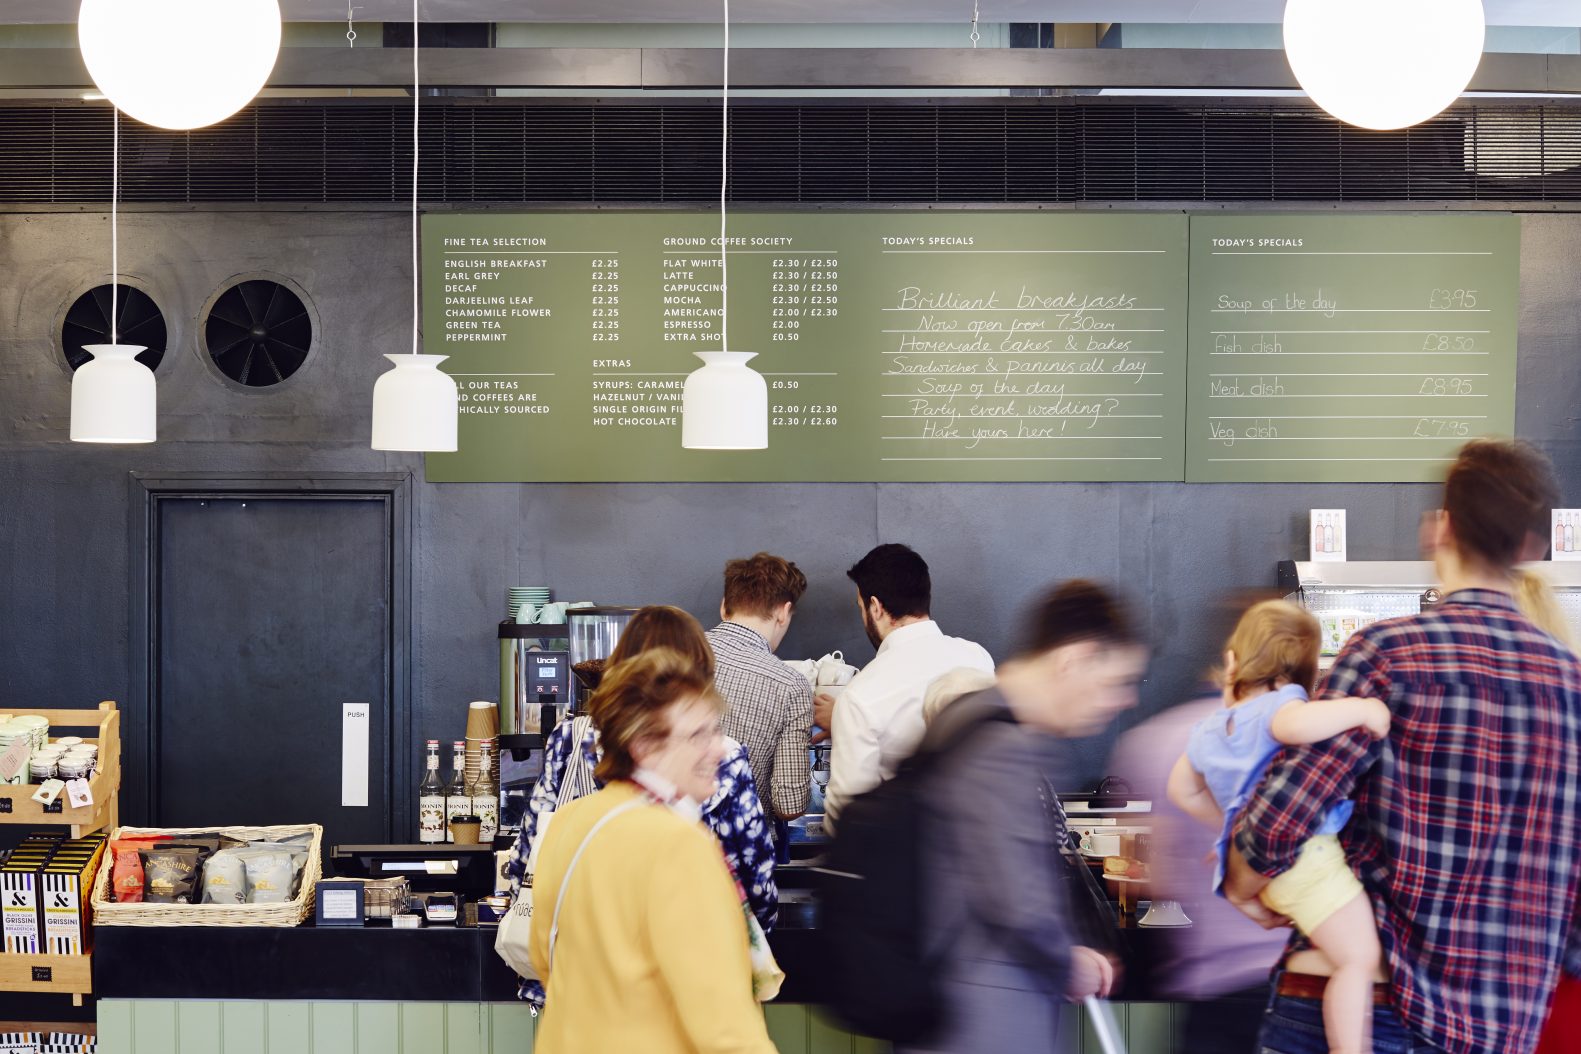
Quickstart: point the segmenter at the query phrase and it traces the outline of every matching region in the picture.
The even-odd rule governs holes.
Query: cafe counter
[[[384,1054],[396,1050],[454,1054],[530,1053],[535,1019],[515,997],[516,978],[494,951],[491,927],[433,926],[410,930],[383,926],[318,928],[310,924],[293,928],[239,927],[98,927],[96,934],[94,985],[98,994],[100,1054],[163,1054],[176,1049],[229,1054],[266,1054],[312,1050],[351,1054]],[[804,876],[794,867],[784,874],[781,920],[769,939],[787,978],[779,999],[764,1008],[770,1032],[782,1054],[876,1054],[888,1045],[846,1033],[814,1008],[826,995],[815,909],[798,885]],[[1157,942],[1165,932],[1122,925],[1118,937],[1127,961],[1125,990],[1118,995],[1117,1015],[1134,1054],[1168,1054],[1174,1008],[1152,1000],[1147,963],[1160,960]],[[1075,1051],[1086,1025],[1075,1009],[1065,1017]]]

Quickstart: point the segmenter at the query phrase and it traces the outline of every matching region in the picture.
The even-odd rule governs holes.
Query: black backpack
[[[994,720],[1013,720],[1003,706],[977,707],[977,714],[951,713],[954,707],[974,705],[963,699],[944,712],[955,720],[939,720],[926,738],[915,754],[903,762],[893,778],[852,799],[840,812],[837,828],[821,869],[820,923],[831,984],[830,1008],[852,1031],[902,1044],[927,1038],[940,1022],[940,961],[926,952],[927,932],[924,847],[929,813],[925,793],[932,773],[947,754]]]

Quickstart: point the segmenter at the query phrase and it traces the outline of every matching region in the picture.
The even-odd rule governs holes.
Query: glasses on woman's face
[[[673,729],[670,734],[671,742],[699,752],[709,749],[723,736],[716,722],[715,723],[688,731]]]

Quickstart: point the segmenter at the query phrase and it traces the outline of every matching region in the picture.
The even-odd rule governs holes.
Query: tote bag
[[[556,812],[572,801],[592,793],[597,789],[592,770],[583,753],[582,745],[591,726],[591,718],[584,716],[573,719],[571,731],[572,749],[557,792],[555,807],[539,811],[526,865],[523,883],[510,908],[500,922],[495,941],[495,951],[521,978],[542,982],[530,960],[529,946],[534,905],[532,878],[536,874],[538,854]]]

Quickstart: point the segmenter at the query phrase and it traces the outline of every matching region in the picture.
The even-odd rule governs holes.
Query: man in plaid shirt
[[[1444,602],[1418,615],[1377,622],[1351,637],[1323,685],[1321,697],[1364,696],[1385,700],[1394,716],[1389,738],[1377,742],[1360,730],[1279,756],[1238,821],[1226,897],[1267,926],[1279,923],[1256,898],[1269,877],[1287,870],[1331,803],[1353,797],[1356,817],[1340,837],[1372,899],[1389,979],[1376,987],[1373,1039],[1377,1051],[1528,1052],[1534,1049],[1569,941],[1581,870],[1581,661],[1519,612],[1512,596],[1515,563],[1542,554],[1549,510],[1559,500],[1551,469],[1543,457],[1523,444],[1482,440],[1467,444],[1449,474],[1433,542]],[[1320,1002],[1327,961],[1297,938],[1276,982],[1259,1049],[1285,1054],[1324,1049]]]
[[[809,734],[813,711],[812,688],[807,679],[774,656],[808,583],[795,564],[768,553],[759,553],[750,558],[731,560],[726,564],[720,624],[706,633],[716,658],[715,686],[730,705],[722,724],[724,733],[745,745],[759,793],[773,822],[777,857],[788,861],[788,822],[806,811],[810,789]]]

